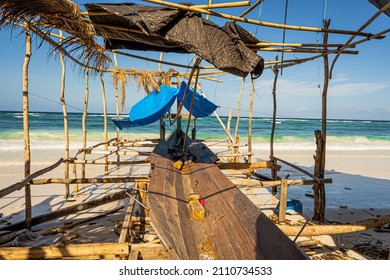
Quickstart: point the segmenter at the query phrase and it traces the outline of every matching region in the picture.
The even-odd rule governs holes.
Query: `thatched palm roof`
[[[5,26],[12,28],[17,25],[24,24],[28,24],[30,30],[43,39],[48,41],[52,46],[54,41],[48,37],[49,32],[54,28],[65,31],[71,35],[60,44],[55,45],[55,49],[63,50],[68,55],[75,55],[75,58],[82,63],[88,62],[88,66],[99,68],[105,65],[109,59],[104,53],[104,49],[95,40],[95,33],[94,28],[88,19],[84,18],[82,12],[74,2],[67,0],[2,0],[0,3],[0,28]]]

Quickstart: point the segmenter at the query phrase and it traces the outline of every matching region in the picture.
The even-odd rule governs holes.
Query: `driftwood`
[[[121,190],[123,191],[116,192],[100,198],[75,205],[46,214],[34,217],[31,220],[31,226],[37,225],[42,223],[56,219],[74,213],[92,208],[118,200],[122,199],[127,197],[127,190]],[[21,229],[25,227],[25,222],[20,222],[11,225],[0,228],[0,231],[16,230]]]
[[[300,234],[300,236],[308,236],[329,235],[342,234],[363,231],[369,229],[380,227],[386,224],[390,224],[390,215],[385,215],[374,219],[370,219],[356,222],[351,224],[331,225],[307,225]],[[277,225],[286,235],[291,236],[295,236],[299,233],[303,226],[295,226],[281,225]]]
[[[107,255],[129,255],[130,249],[129,244],[125,243],[95,243],[93,244],[81,244],[62,246],[58,246],[28,247],[8,247],[0,248],[0,259],[5,260],[20,260],[43,259],[59,259],[67,257],[75,257]]]

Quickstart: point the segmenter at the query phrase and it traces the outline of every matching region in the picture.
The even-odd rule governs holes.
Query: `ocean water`
[[[327,139],[328,149],[339,150],[390,150],[390,121],[356,120],[327,120]],[[314,130],[321,130],[321,120],[315,119],[284,118],[276,120],[275,143],[280,149],[293,150],[301,150],[312,149],[315,145]],[[30,137],[36,149],[43,148],[62,148],[64,139],[63,118],[62,112],[57,113],[36,112],[29,113],[30,129]],[[22,149],[23,145],[23,112],[15,112],[0,111],[0,150]],[[202,139],[226,139],[226,135],[218,120],[214,117],[208,117],[197,120],[197,138]],[[253,118],[253,147],[261,149],[269,146],[272,122],[272,118]],[[87,120],[88,141],[99,142],[104,140],[104,119],[103,114],[97,114],[89,113]],[[126,139],[159,138],[159,124],[155,123],[142,127],[123,129],[121,133]],[[72,146],[79,147],[82,137],[82,113],[68,113],[70,140]],[[241,143],[247,142],[248,117],[241,117],[240,126],[238,133]],[[109,138],[116,137],[116,128],[111,119],[115,119],[116,115],[108,115]],[[172,133],[176,125],[170,126],[168,119],[166,123],[167,134]],[[234,135],[236,119],[234,116],[231,123],[231,134]],[[188,120],[183,120],[181,126],[185,129]],[[226,126],[227,117],[222,117],[222,120]],[[121,115],[121,118],[126,119],[128,115]]]

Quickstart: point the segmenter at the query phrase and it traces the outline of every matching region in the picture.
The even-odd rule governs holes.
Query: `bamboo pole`
[[[245,79],[243,76],[239,95],[238,99],[237,114],[236,124],[235,128],[234,139],[234,144],[239,145],[239,139],[238,135],[240,119],[241,111],[241,105],[242,97],[245,83]],[[234,149],[234,153],[239,153],[239,148],[237,147]],[[238,158],[234,158],[234,162],[237,162]]]
[[[103,72],[100,72],[100,80],[102,96],[102,100],[104,119],[104,141],[106,142],[104,145],[104,150],[107,151],[108,151],[108,129],[107,110],[107,106],[105,88],[103,74]],[[108,155],[105,155],[104,158],[106,163],[104,167],[104,171],[106,175],[109,169],[108,166]],[[107,188],[107,184],[105,187]]]
[[[260,188],[273,187],[280,186],[281,184],[281,180],[271,181],[262,181],[246,179],[236,178],[232,178],[228,177],[229,179],[234,185],[239,186],[244,186],[252,188]],[[290,188],[290,186],[307,185],[312,185],[316,182],[313,180],[288,180],[287,183]],[[332,183],[332,179],[330,178],[326,178],[321,180],[321,182],[326,183]]]
[[[360,52],[356,51],[344,50],[340,52],[338,49],[330,50],[326,48],[297,48],[291,49],[281,48],[283,49],[277,48],[257,47],[252,47],[248,46],[253,50],[255,50],[267,52],[272,52],[293,53],[317,53],[315,54],[328,52],[331,53],[336,53],[345,54],[356,55]]]
[[[66,179],[60,178],[38,179],[33,179],[31,182],[32,185],[55,184],[86,184],[88,183],[93,184],[116,183],[140,182],[148,182],[150,181],[149,177],[140,176],[136,177],[134,176],[132,177],[119,177],[97,178],[74,178]]]
[[[330,235],[343,234],[355,232],[364,231],[368,229],[377,228],[389,223],[390,223],[390,215],[385,215],[374,219],[370,219],[351,223],[346,224],[332,225],[307,225],[300,234],[300,236],[309,236]],[[299,233],[303,226],[278,225],[277,225],[287,236],[295,236]]]
[[[120,118],[119,113],[120,115],[119,102],[119,94],[118,81],[116,81],[115,84],[115,96],[116,120],[119,120]],[[116,129],[116,141],[120,141],[120,130],[117,126]],[[113,53],[114,59],[115,67],[118,68],[118,65],[117,56],[115,52]],[[117,162],[120,162],[119,147],[118,145],[117,148]],[[118,170],[118,174],[120,174],[119,168]]]
[[[369,33],[359,32],[344,30],[329,29],[313,27],[303,26],[298,26],[274,23],[255,20],[245,18],[207,10],[195,7],[158,0],[146,0],[144,1],[149,2],[179,9],[185,11],[197,12],[202,14],[211,15],[227,19],[232,20],[268,27],[301,31],[318,32],[339,34],[354,35],[366,37],[372,35]]]
[[[50,166],[36,172],[28,176],[23,180],[10,186],[0,190],[0,198],[1,198],[15,191],[19,190],[28,185],[33,179],[46,173],[54,169],[60,165],[60,164],[64,162],[62,158],[54,164]]]
[[[250,6],[252,7],[250,7],[239,15],[239,17],[243,17],[249,13],[253,10],[260,4],[265,0],[257,0],[257,2],[255,2],[255,3]],[[233,22],[235,22],[234,20]]]
[[[252,127],[253,109],[253,104],[254,86],[254,79],[251,79],[252,88],[251,89],[249,104],[249,111],[248,130],[248,162],[251,162],[252,144]]]
[[[277,103],[276,94],[276,89],[279,71],[277,68],[272,68],[273,71],[275,76],[274,77],[273,87],[272,91],[273,101],[273,115],[271,132],[270,141],[270,160],[274,163],[276,163],[276,160],[274,158],[274,139],[276,124]],[[277,180],[277,171],[274,169],[271,170],[272,176],[272,180]],[[272,189],[272,193],[275,194],[277,193],[277,189],[278,188],[274,187]],[[276,60],[278,60],[278,57],[276,57]]]
[[[238,7],[247,6],[251,5],[250,1],[240,1],[224,3],[218,3],[212,4],[212,0],[209,0],[209,4],[199,5],[192,5],[190,6],[202,9],[208,9],[225,8],[229,8]]]
[[[27,177],[30,175],[31,163],[30,138],[29,129],[29,100],[28,96],[29,88],[29,74],[28,74],[30,59],[32,54],[31,47],[31,37],[29,27],[26,23],[25,27],[26,41],[26,49],[23,67],[23,119],[24,141],[24,176]],[[26,228],[30,229],[31,227],[32,206],[31,199],[31,191],[30,186],[28,183],[25,187],[25,220]]]
[[[325,166],[326,151],[327,109],[327,94],[329,83],[329,66],[328,57],[326,54],[323,58],[324,62],[324,84],[322,94],[322,127],[320,133],[318,130],[316,133],[317,153],[315,159],[315,176],[319,178],[324,178]],[[324,222],[325,218],[326,197],[325,196],[325,187],[323,183],[317,183],[313,185],[314,195],[314,213],[313,220],[317,221]],[[324,20],[324,28],[328,28],[330,20]],[[328,40],[328,34],[324,35],[323,43],[326,44]]]
[[[60,259],[68,257],[78,257],[89,256],[112,255],[129,255],[130,251],[130,247],[128,243],[95,243],[91,244],[78,244],[62,246],[53,246],[31,247],[20,247],[0,248],[0,259],[7,260],[21,260],[44,259]]]
[[[85,91],[84,102],[82,120],[82,124],[83,144],[83,149],[86,149],[87,145],[87,113],[89,98],[89,70],[86,70],[85,77]],[[82,164],[81,167],[81,177],[85,179],[86,173],[86,166]],[[82,160],[86,160],[86,153],[84,150],[82,153]],[[78,186],[76,183],[75,189],[76,194],[78,191]]]
[[[69,178],[69,134],[68,119],[67,108],[65,98],[65,79],[66,71],[64,57],[63,53],[60,52],[60,60],[62,72],[61,79],[60,102],[61,100],[63,114],[65,146],[65,152],[64,150],[65,155],[64,178],[67,179]],[[65,199],[68,199],[70,197],[70,193],[69,184],[65,184]],[[60,30],[60,35],[62,38],[62,30]],[[60,44],[62,44],[62,39],[60,39]]]
[[[279,161],[297,170],[310,177],[316,182],[320,183],[321,182],[321,178],[318,177],[303,169],[296,165],[284,160],[277,157],[275,157],[273,158],[277,161]]]
[[[229,134],[231,130],[232,111],[232,108],[230,108],[229,111],[227,123],[227,130]],[[229,154],[233,152],[233,147],[231,146],[235,143],[230,143],[230,140],[229,143],[231,145],[228,145],[228,152]],[[232,162],[233,160],[233,158],[229,157],[228,160],[228,162]]]
[[[361,32],[362,31],[369,25],[380,15],[384,12],[388,10],[390,7],[390,2],[385,5],[379,10],[364,24],[357,30],[357,32]],[[344,51],[357,35],[355,34],[353,34],[347,41],[344,45],[338,49],[338,52],[336,56],[333,61],[331,66],[329,76],[331,80],[332,77],[333,69],[337,60],[342,52]]]

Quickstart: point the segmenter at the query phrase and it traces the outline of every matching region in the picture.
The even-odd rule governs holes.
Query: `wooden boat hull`
[[[156,230],[172,259],[218,259],[222,260],[267,259],[307,259],[304,253],[267,218],[264,213],[249,200],[220,170],[215,163],[217,157],[203,144],[199,142],[192,142],[189,147],[189,152],[197,158],[180,170],[172,166],[174,162],[167,152],[175,137],[171,137],[168,141],[162,141],[155,149],[150,158],[152,165],[152,172],[148,195],[151,223]],[[204,203],[204,218],[194,219],[194,209],[189,205],[193,194],[200,196],[200,200]]]

